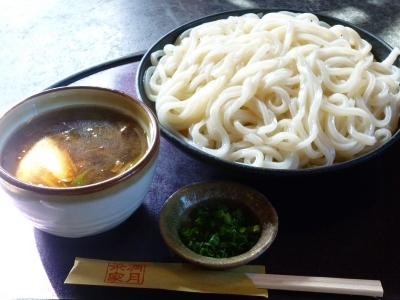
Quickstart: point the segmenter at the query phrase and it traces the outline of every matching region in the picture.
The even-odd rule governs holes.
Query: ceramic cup
[[[95,87],[85,87],[65,87],[44,91],[24,99],[5,112],[0,118],[0,156],[3,155],[4,145],[14,133],[22,124],[35,117],[53,110],[81,106],[87,107],[93,106],[115,110],[131,117],[137,121],[147,133],[148,149],[141,159],[131,168],[119,175],[101,182],[84,186],[63,188],[56,188],[46,187],[25,183],[8,173],[4,168],[0,165],[0,185],[6,198],[8,198],[23,215],[30,220],[36,228],[55,235],[66,237],[80,237],[96,234],[113,228],[128,218],[141,205],[154,177],[160,142],[159,125],[153,112],[142,102],[118,91]]]

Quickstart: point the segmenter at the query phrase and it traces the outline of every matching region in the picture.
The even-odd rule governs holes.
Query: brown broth
[[[6,144],[3,151],[1,165],[12,175],[31,184],[58,187],[66,187],[92,184],[106,180],[119,174],[131,167],[142,157],[148,147],[146,133],[136,121],[120,112],[99,107],[79,107],[57,110],[37,117],[27,122],[17,130]]]

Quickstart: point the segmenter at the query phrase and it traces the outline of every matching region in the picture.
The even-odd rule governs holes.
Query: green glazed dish
[[[274,208],[264,195],[252,188],[232,181],[204,181],[184,187],[177,191],[168,198],[161,211],[160,218],[160,232],[167,245],[179,256],[192,263],[205,267],[215,269],[225,269],[239,266],[247,263],[258,257],[268,249],[277,235],[278,227],[278,217]],[[249,250],[242,254],[225,258],[219,258],[204,256],[196,253],[185,246],[181,239],[180,230],[183,224],[187,224],[190,217],[193,212],[200,207],[213,204],[212,203],[217,202],[226,204],[229,207],[238,207],[243,208],[250,217],[261,226],[261,234],[257,243]]]

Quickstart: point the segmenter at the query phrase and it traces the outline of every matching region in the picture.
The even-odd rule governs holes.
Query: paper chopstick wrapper
[[[66,284],[76,284],[110,286],[119,287],[143,288],[173,290],[179,291],[205,293],[231,294],[268,297],[268,291],[265,289],[258,289],[249,277],[244,273],[265,273],[265,266],[246,265],[226,270],[213,270],[203,269],[192,264],[172,263],[132,262],[110,261],[98,260],[82,258],[76,258],[74,265],[65,281]]]

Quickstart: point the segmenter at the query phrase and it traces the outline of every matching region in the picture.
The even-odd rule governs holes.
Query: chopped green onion
[[[80,186],[86,185],[85,184],[85,180],[86,176],[91,169],[87,169],[75,177],[71,183],[71,186],[75,187]]]
[[[197,253],[204,256],[219,258],[225,258],[242,254],[251,249],[257,242],[261,234],[261,226],[258,224],[250,224],[241,209],[237,209],[229,211],[225,203],[218,203],[218,205],[201,207],[195,210],[192,224],[181,228],[180,232],[181,240],[188,248]]]

